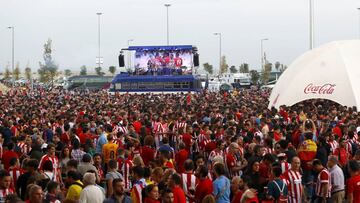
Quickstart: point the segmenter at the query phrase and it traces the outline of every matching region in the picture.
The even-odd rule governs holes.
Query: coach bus
[[[113,78],[113,76],[108,76],[88,75],[80,75],[78,76],[73,76],[67,79],[67,81],[65,83],[64,88],[69,90],[78,89],[108,89]]]
[[[196,92],[200,92],[202,88],[201,84],[201,80],[197,77],[193,75],[161,75],[157,76],[145,75],[130,75],[126,73],[123,73],[116,76],[113,80],[110,85],[109,92],[111,94],[118,93],[123,94],[127,93],[132,94],[138,93],[136,94],[152,93],[156,94],[163,93],[186,93],[190,92],[194,93]]]

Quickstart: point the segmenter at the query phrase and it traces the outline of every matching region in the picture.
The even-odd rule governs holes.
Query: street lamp
[[[221,63],[222,49],[222,34],[220,33],[215,33],[213,34],[219,36],[219,76],[221,72]]]
[[[127,53],[128,59],[128,68],[131,68],[131,58],[129,50]],[[130,46],[130,42],[135,41],[133,39],[129,39],[128,41],[127,39],[127,46],[129,47]]]
[[[264,61],[265,63],[264,58],[263,43],[263,42],[269,40],[268,38],[263,38],[265,39],[261,39],[261,66],[263,71],[264,69]]]
[[[309,0],[309,8],[310,14],[309,12],[310,16],[309,14],[310,26],[309,31],[310,31],[309,35],[310,39],[310,50],[313,49],[314,45],[314,7],[313,0]]]
[[[9,26],[8,29],[11,29],[12,33],[12,85],[14,88],[14,82],[15,84],[14,77],[14,28],[13,26]]]
[[[98,61],[98,67],[101,67],[101,62],[100,47],[100,17],[102,14],[103,13],[99,12],[95,14],[99,15],[98,16],[98,58],[97,63]]]
[[[165,8],[166,6],[167,14],[167,45],[169,45],[169,11],[168,13],[169,9],[169,6],[170,8],[171,4],[164,4]]]

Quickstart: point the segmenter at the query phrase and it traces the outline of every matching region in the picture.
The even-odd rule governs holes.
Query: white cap
[[[360,131],[360,126],[356,128],[356,132],[359,133]]]

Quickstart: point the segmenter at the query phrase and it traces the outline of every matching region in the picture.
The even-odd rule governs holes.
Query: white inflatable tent
[[[349,107],[356,106],[358,111],[360,110],[360,40],[348,40],[344,41],[336,41],[328,43],[305,53],[296,59],[280,77],[270,95],[268,108],[274,107],[278,109],[282,105],[291,106],[299,102],[310,99],[327,99]]]

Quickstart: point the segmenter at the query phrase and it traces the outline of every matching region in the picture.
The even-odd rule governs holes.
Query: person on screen
[[[175,66],[177,69],[181,67],[183,65],[183,61],[179,54],[180,53],[177,53],[175,59],[174,60]]]

